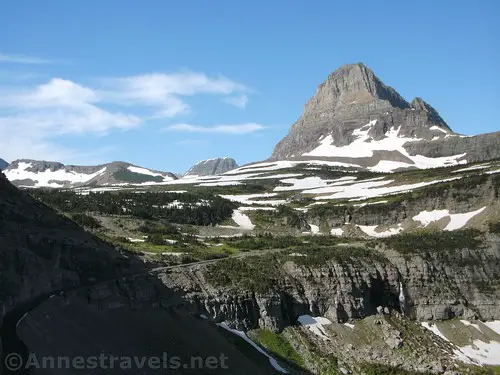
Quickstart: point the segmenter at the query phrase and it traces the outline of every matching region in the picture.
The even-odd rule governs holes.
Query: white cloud
[[[0,63],[4,62],[7,63],[28,64],[48,64],[53,63],[49,60],[39,58],[20,55],[9,55],[1,53],[0,54]]]
[[[190,111],[190,106],[183,101],[183,97],[202,94],[224,96],[242,94],[249,91],[246,87],[223,76],[210,77],[202,73],[186,72],[170,74],[150,74],[100,80],[92,87],[66,79],[54,78],[43,84],[27,86],[22,88],[0,87],[0,157],[12,160],[19,158],[38,158],[54,160],[69,160],[76,151],[60,145],[57,141],[62,135],[105,134],[113,130],[127,130],[141,125],[150,119],[171,118]],[[262,129],[261,125],[251,123],[238,125],[219,125],[209,128],[184,124],[173,125],[169,130],[174,131],[239,134],[249,133]]]
[[[225,98],[224,101],[226,103],[242,109],[246,108],[247,102],[248,104],[248,99],[247,95],[243,94],[242,95],[231,97]]]
[[[255,132],[261,130],[265,129],[265,127],[261,125],[255,123],[251,123],[232,125],[217,125],[209,127],[179,123],[181,124],[176,124],[170,125],[164,128],[165,131],[187,132],[196,133],[212,133],[235,134],[246,134]]]
[[[200,94],[227,95],[240,92],[245,92],[249,91],[245,86],[235,82],[223,76],[210,77],[203,73],[189,72],[168,74],[162,73],[154,73],[127,77],[107,79],[104,82],[107,87],[102,93],[104,100],[126,104],[139,104],[155,108],[154,118],[174,117],[181,114],[188,113],[190,109],[189,105],[180,98],[186,96],[192,96]]]
[[[97,92],[87,87],[82,86],[71,81],[57,78],[30,90],[10,91],[1,90],[0,110],[4,109],[9,112],[0,117],[0,131],[6,132],[21,128],[29,132],[44,131],[52,134],[85,133],[104,133],[113,128],[128,129],[140,124],[141,120],[137,116],[107,111],[95,104],[101,99]]]

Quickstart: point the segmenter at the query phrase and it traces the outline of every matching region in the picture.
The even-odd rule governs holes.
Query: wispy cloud
[[[50,60],[35,57],[20,55],[9,55],[1,53],[0,54],[0,63],[4,62],[5,63],[27,64],[50,64],[53,62]]]
[[[226,103],[242,109],[246,108],[246,106],[248,102],[248,97],[246,94],[242,94],[242,95],[224,98],[224,102],[227,102]]]
[[[120,103],[125,105],[138,104],[156,109],[152,118],[168,118],[187,113],[191,110],[190,106],[182,100],[182,97],[198,95],[199,94],[226,95],[250,91],[245,86],[220,75],[211,77],[203,73],[190,72],[168,74],[162,73],[156,73],[109,79],[103,80],[106,87],[102,92],[103,100]]]
[[[231,125],[217,125],[206,127],[201,126],[182,123],[170,125],[164,128],[164,131],[184,132],[195,133],[211,133],[234,134],[246,134],[256,132],[265,129],[265,127],[259,124],[254,123],[250,123]]]
[[[0,87],[0,145],[1,156],[11,160],[21,157],[68,160],[76,152],[57,144],[57,138],[65,135],[97,134],[102,135],[114,130],[125,130],[137,127],[152,119],[172,118],[191,111],[190,106],[184,101],[184,97],[198,95],[213,95],[226,96],[245,95],[249,90],[243,85],[222,76],[209,76],[202,73],[185,72],[170,74],[150,74],[127,77],[100,79],[92,87],[66,79],[54,78],[43,84],[26,86],[21,88]],[[263,128],[261,125],[250,123],[238,125],[218,125],[208,128],[185,124],[172,125],[168,130],[196,133],[213,133],[242,134],[254,132]]]

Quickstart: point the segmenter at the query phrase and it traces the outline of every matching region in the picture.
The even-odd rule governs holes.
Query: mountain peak
[[[443,128],[451,132],[452,132],[451,128],[449,127],[439,114],[436,109],[419,97],[415,97],[410,104],[410,107],[414,110],[426,112],[428,116],[430,121]]]
[[[362,63],[343,65],[328,76],[326,80],[320,84],[315,94],[307,103],[303,114],[292,126],[288,135],[277,144],[271,158],[275,160],[283,160],[294,157],[316,156],[342,158],[348,162],[367,154],[365,165],[369,164],[368,158],[404,163],[410,160],[403,148],[397,151],[399,155],[393,150],[394,146],[387,143],[387,139],[397,138],[397,142],[415,142],[419,140],[437,140],[454,134],[435,109],[420,98],[415,98],[410,104],[394,89],[381,81],[372,70]],[[370,157],[365,149],[369,146],[379,148]],[[353,150],[357,144],[360,150]],[[389,150],[393,153],[383,154]],[[348,153],[347,146],[351,146]]]
[[[239,167],[234,159],[227,157],[222,158],[216,158],[199,161],[186,172],[185,177],[190,176],[205,176],[222,174]]]
[[[319,86],[316,93],[305,106],[305,114],[310,113],[326,113],[327,117],[335,112],[344,112],[355,111],[356,113],[363,112],[374,109],[397,108],[407,109],[409,105],[406,100],[402,97],[391,87],[384,84],[375,74],[372,70],[362,63],[357,63],[353,64],[347,64],[342,66],[329,75],[327,79]]]

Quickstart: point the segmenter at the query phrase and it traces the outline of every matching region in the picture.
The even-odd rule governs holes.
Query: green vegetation
[[[406,232],[390,237],[385,238],[380,241],[388,246],[401,253],[407,254],[422,253],[439,253],[466,248],[471,250],[476,249],[483,243],[478,237],[482,233],[475,229],[463,229],[454,231],[444,231],[422,230],[414,232]]]
[[[268,254],[261,256],[247,257],[244,259],[229,258],[210,265],[206,268],[205,277],[208,282],[216,286],[228,286],[237,287],[254,292],[264,293],[276,287],[278,279],[281,275],[279,267],[279,263],[273,255]]]
[[[218,196],[206,193],[185,193],[181,194],[175,193],[147,192],[138,193],[127,191],[92,193],[84,195],[70,191],[52,190],[33,190],[29,192],[36,198],[46,204],[63,212],[76,213],[83,213],[92,212],[110,215],[130,215],[134,217],[145,219],[161,219],[175,223],[205,226],[218,224],[231,217],[233,210],[237,207],[234,203]]]
[[[282,225],[289,227],[300,229],[302,220],[300,215],[301,213],[288,206],[284,205],[279,205],[276,210],[272,211],[261,211],[257,210],[249,213],[253,222],[257,224],[258,226],[263,227]]]
[[[205,276],[207,281],[217,286],[233,286],[255,292],[266,292],[272,290],[277,286],[282,277],[283,273],[281,269],[283,262],[290,261],[298,265],[315,267],[325,265],[328,261],[333,260],[341,263],[357,261],[372,261],[385,262],[386,258],[375,250],[351,246],[319,247],[312,244],[304,244],[300,246],[293,247],[293,253],[303,254],[303,256],[297,256],[294,254],[278,253],[266,254],[258,256],[250,256],[238,259],[227,259],[208,266],[205,272]]]
[[[284,236],[274,236],[270,234],[258,234],[260,235],[252,236],[247,235],[240,237],[235,237],[226,239],[225,242],[230,245],[242,251],[269,249],[279,249],[290,248],[301,245],[303,244],[303,240],[297,237],[288,235]]]
[[[366,364],[361,367],[362,374],[367,375],[429,375],[432,373],[428,372],[424,373],[415,371],[410,371],[382,364]]]
[[[320,248],[312,246],[305,246],[294,250],[298,253],[306,255],[304,256],[288,256],[290,260],[299,265],[314,267],[324,265],[329,261],[333,260],[340,263],[344,263],[356,261],[356,260],[386,262],[387,260],[383,255],[374,250],[363,247],[349,246],[341,246]]]
[[[275,333],[269,330],[263,329],[259,329],[250,333],[250,337],[260,344],[268,351],[288,360],[293,362],[299,366],[304,367],[304,361],[297,352],[286,339],[283,333]]]
[[[139,184],[145,182],[161,182],[165,179],[161,176],[153,176],[141,174],[133,172],[127,170],[123,170],[114,173],[114,177],[118,180],[131,183],[135,183]]]
[[[492,233],[500,234],[500,222],[495,222],[493,223],[489,223],[488,226],[488,231]]]

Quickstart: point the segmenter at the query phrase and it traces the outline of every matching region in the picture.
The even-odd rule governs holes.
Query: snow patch
[[[379,226],[377,225],[372,226],[368,226],[358,225],[358,226],[364,233],[370,236],[380,238],[392,236],[397,234],[404,230],[403,229],[400,223],[396,228],[389,228],[388,230],[384,231],[378,231],[375,229]]]
[[[171,177],[161,173],[151,171],[151,170],[144,168],[134,166],[130,166],[126,168],[131,172],[156,177],[160,176],[164,178],[164,181],[171,181],[175,179]]]
[[[249,217],[245,214],[238,210],[234,210],[232,215],[232,219],[237,225],[243,229],[251,230],[255,228]]]
[[[319,227],[319,226],[313,224],[309,224],[311,228],[311,233],[314,234],[318,234],[320,232]]]
[[[444,229],[448,231],[459,229],[465,226],[470,219],[484,211],[487,207],[483,207],[478,210],[466,213],[456,214],[450,214],[448,210],[444,210],[422,211],[411,219],[418,221],[425,227],[434,222],[442,219],[446,217],[450,217],[450,221]]]
[[[322,317],[314,317],[307,315],[302,315],[298,317],[298,321],[301,325],[305,326],[315,334],[325,340],[330,340],[324,327],[324,325],[331,324],[331,321],[326,318]]]
[[[32,163],[20,162],[17,169],[8,170],[4,172],[6,176],[10,181],[21,180],[32,180],[35,182],[34,187],[48,187],[59,188],[65,185],[54,181],[74,183],[84,183],[102,174],[106,171],[106,166],[92,174],[78,173],[74,171],[69,171],[63,168],[53,171],[49,169],[39,172],[31,172],[26,170],[32,166]]]
[[[462,177],[457,177],[439,180],[429,181],[406,185],[385,186],[394,182],[394,180],[385,180],[383,176],[368,180],[363,180],[353,184],[344,186],[332,186],[321,188],[302,191],[303,194],[316,194],[333,193],[330,195],[323,195],[314,198],[318,200],[343,199],[360,200],[405,192],[430,185],[459,179]]]
[[[332,228],[330,232],[332,236],[333,235],[338,236],[342,236],[344,232],[345,231],[341,228]]]
[[[447,133],[449,132],[444,129],[440,127],[436,126],[432,126],[431,128],[430,126],[430,130],[436,130],[444,133],[445,134],[449,134]]]
[[[351,134],[357,138],[347,146],[337,146],[333,145],[334,139],[330,134],[320,141],[320,145],[310,152],[302,154],[305,156],[342,157],[354,158],[373,157],[375,151],[396,151],[409,159],[413,163],[407,163],[384,161],[371,168],[371,170],[387,172],[402,167],[414,166],[420,169],[450,165],[454,165],[466,163],[465,160],[457,160],[464,157],[467,153],[445,157],[431,158],[420,155],[410,155],[404,147],[404,143],[420,141],[423,139],[417,138],[410,138],[398,135],[402,127],[397,128],[393,127],[386,133],[383,139],[376,141],[371,138],[368,134],[371,128],[376,124],[377,120],[373,120],[359,129],[355,129]],[[435,127],[443,132],[445,130]]]
[[[464,353],[468,357],[473,360],[483,365],[500,365],[500,343],[496,341],[490,341],[487,343],[480,340],[473,340],[471,345],[464,346],[459,348],[460,352]]]
[[[450,217],[450,223],[443,229],[449,231],[459,229],[465,226],[470,219],[484,211],[486,209],[486,205],[485,207],[478,209],[478,210],[467,213],[459,214],[451,214]]]

